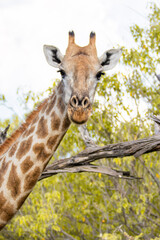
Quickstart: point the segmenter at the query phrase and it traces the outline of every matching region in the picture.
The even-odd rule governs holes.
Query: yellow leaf
[[[60,231],[60,227],[56,225],[52,225],[52,229],[58,232]]]
[[[137,135],[135,135],[134,138],[135,141],[137,139]]]

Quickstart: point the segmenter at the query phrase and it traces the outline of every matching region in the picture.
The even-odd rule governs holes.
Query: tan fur
[[[86,122],[88,119],[91,113],[91,107],[86,109],[87,110],[83,110],[82,106],[81,108],[80,106],[75,112],[72,108],[68,107],[68,111],[70,120],[73,122],[78,124],[81,123],[81,124]]]

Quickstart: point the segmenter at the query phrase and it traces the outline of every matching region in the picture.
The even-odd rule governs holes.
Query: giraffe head
[[[97,84],[103,74],[104,71],[111,69],[116,65],[121,55],[121,49],[113,49],[106,51],[99,59],[97,56],[97,52],[95,42],[96,37],[94,32],[90,32],[90,36],[89,45],[82,47],[78,46],[75,42],[75,36],[73,31],[69,33],[69,41],[66,53],[63,57],[59,49],[53,46],[44,45],[44,53],[49,64],[54,67],[59,68],[59,72],[61,73],[62,80],[64,84],[64,100],[67,105],[68,109],[67,108],[69,119],[76,124],[82,124],[86,122],[91,114],[93,101]]]

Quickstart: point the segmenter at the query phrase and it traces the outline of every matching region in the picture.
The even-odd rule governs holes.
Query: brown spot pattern
[[[34,132],[35,128],[35,126],[33,126],[29,128],[30,129],[26,131],[24,135],[24,137],[27,137]]]
[[[57,140],[59,135],[57,134],[53,136],[48,139],[47,143],[47,147],[50,149],[54,148],[52,147],[55,146]]]
[[[41,161],[44,161],[49,158],[50,154],[46,152],[48,151],[45,150],[45,147],[43,143],[39,143],[41,144],[36,144],[33,146],[33,150],[36,155],[37,159]]]
[[[39,176],[40,176],[41,172],[39,167],[35,167],[35,169],[29,172],[26,176],[24,183],[24,191],[27,191],[32,189],[38,180]]]
[[[22,161],[21,168],[23,174],[27,172],[33,165],[33,162],[31,161],[29,156],[27,157],[26,158],[23,162]]]
[[[45,138],[48,134],[47,120],[42,116],[40,120],[39,121],[37,131],[36,133],[39,138]]]
[[[60,95],[64,93],[64,89],[63,82],[61,81],[58,87],[58,94]]]
[[[44,113],[46,109],[46,105],[44,105],[41,111],[41,113]]]
[[[28,194],[20,198],[17,203],[17,208],[19,209],[23,204],[27,198],[30,193],[28,193]]]
[[[4,180],[4,177],[9,165],[10,161],[9,162],[5,162],[5,157],[4,159],[1,167],[0,178],[0,187],[1,187]],[[1,205],[0,204],[0,206],[1,206]]]
[[[5,225],[7,224],[0,224],[0,231]]]
[[[43,101],[34,111],[30,113],[25,122],[15,131],[13,133],[11,136],[12,137],[7,138],[4,143],[0,145],[0,155],[1,155],[9,149],[15,142],[26,130],[31,123],[32,121],[32,124],[37,122],[38,119],[39,121],[38,115],[40,111],[47,102],[49,100],[47,99]]]
[[[37,115],[33,120],[32,123],[33,124],[37,123],[38,119],[39,119]]]
[[[67,130],[71,123],[67,115],[66,116],[63,121],[62,127],[62,131]]]
[[[13,216],[15,212],[14,210],[14,206],[12,204],[8,203],[3,206],[5,207],[2,207],[0,215],[0,217],[3,221],[8,222]]]
[[[65,134],[65,131],[64,133],[56,144],[54,150],[55,152],[61,142]]]
[[[29,150],[30,150],[32,142],[32,137],[30,137],[26,140],[22,141],[19,148],[18,149],[16,156],[19,160],[20,159],[25,155],[26,155],[26,152],[27,154]]]
[[[42,171],[42,173],[44,169],[45,169],[49,162],[52,156],[47,160],[49,161],[45,162],[43,167]]]
[[[58,130],[60,125],[60,120],[56,113],[54,111],[51,116],[51,127],[53,131],[56,130]]]
[[[8,203],[8,201],[4,196],[3,192],[1,192],[0,195],[0,207],[1,205],[0,212],[0,219],[6,222],[11,219],[14,214],[14,206],[12,204]],[[5,225],[6,224],[1,224],[0,227],[1,230]]]
[[[1,187],[4,180],[4,176],[3,173],[0,173],[0,187]]]
[[[15,153],[15,152],[17,149],[17,147],[18,143],[15,143],[11,148],[8,155],[10,156],[8,157],[12,157]]]
[[[3,207],[7,200],[4,196],[3,192],[0,192],[0,206]]]
[[[54,106],[56,101],[56,96],[54,96],[54,97],[50,102],[48,105],[47,109],[46,110],[46,114],[48,115],[50,113]]]
[[[21,182],[19,177],[18,176],[17,172],[17,168],[13,163],[12,165],[9,176],[7,186],[8,188],[11,192],[11,194],[14,199],[17,198],[17,197],[20,193],[20,188]]]
[[[59,109],[61,113],[62,114],[63,114],[65,109],[65,105],[62,97],[59,97],[58,101],[57,106]]]

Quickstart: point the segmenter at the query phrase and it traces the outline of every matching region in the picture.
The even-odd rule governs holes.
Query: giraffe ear
[[[102,67],[102,71],[103,69],[104,71],[112,69],[118,62],[122,53],[122,50],[120,49],[113,49],[106,51],[99,59],[100,63]]]
[[[58,48],[57,48],[53,46],[45,45],[44,44],[43,49],[47,62],[52,66],[58,68],[60,65],[63,58],[63,56]]]

